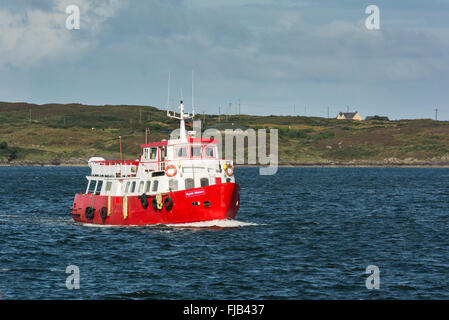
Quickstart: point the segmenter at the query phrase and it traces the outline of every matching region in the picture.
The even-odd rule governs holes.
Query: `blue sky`
[[[191,71],[195,71],[195,102],[197,112],[217,113],[220,106],[223,111],[240,100],[242,113],[265,115],[272,114],[293,114],[295,105],[296,115],[327,116],[328,106],[332,117],[348,108],[359,111],[363,117],[376,114],[388,116],[392,119],[411,118],[432,118],[437,107],[439,119],[449,120],[448,94],[449,82],[449,2],[440,0],[418,1],[361,1],[339,0],[295,1],[245,0],[239,1],[157,0],[3,0],[0,5],[0,101],[21,101],[41,104],[54,102],[61,103],[153,105],[162,108],[166,107],[168,71],[171,73],[171,95],[174,105],[179,100],[181,88],[189,110],[191,100]],[[365,28],[365,8],[372,3],[380,8],[380,30],[372,31]],[[65,8],[71,4],[80,6],[81,30],[67,30]]]

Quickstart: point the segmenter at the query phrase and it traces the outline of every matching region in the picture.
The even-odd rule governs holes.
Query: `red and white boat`
[[[183,102],[181,100],[179,117],[168,113],[169,116],[180,120],[180,130],[179,139],[165,140],[141,145],[142,153],[138,160],[106,160],[96,157],[89,159],[88,163],[92,174],[86,177],[88,181],[86,192],[75,195],[71,213],[74,220],[81,223],[108,225],[133,225],[166,224],[198,222],[214,220],[234,219],[240,205],[239,187],[235,180],[232,160],[218,159],[218,141],[213,139],[195,138],[192,131],[186,132],[184,120],[194,116],[184,112]]]

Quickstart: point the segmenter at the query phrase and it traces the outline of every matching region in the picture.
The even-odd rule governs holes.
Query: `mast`
[[[181,99],[180,106],[180,139],[182,139],[186,138],[185,123],[184,118],[185,120],[184,107],[183,102]]]
[[[180,121],[180,139],[182,139],[186,138],[185,121],[185,119],[193,118],[194,116],[193,114],[185,113],[184,112],[184,105],[182,99],[180,102],[180,112],[179,116],[174,113],[172,115],[168,110],[167,113],[168,117],[181,120]]]

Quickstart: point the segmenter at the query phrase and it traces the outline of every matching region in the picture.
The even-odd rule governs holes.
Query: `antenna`
[[[192,116],[193,118],[195,114],[194,107],[194,72],[192,69]]]
[[[169,71],[168,78],[168,89],[167,104],[167,110],[169,109],[170,101],[170,73]]]
[[[170,118],[176,119],[180,120],[180,139],[182,139],[186,138],[185,121],[185,119],[194,118],[194,112],[193,110],[192,114],[186,113],[184,113],[184,109],[183,96],[182,88],[180,88],[180,92],[181,98],[179,107],[180,111],[178,116],[175,111],[170,112],[169,108],[170,102],[170,74],[169,72],[168,89],[167,110],[167,116]],[[193,95],[193,88],[194,90],[193,81],[193,70],[192,73],[192,109],[193,107],[194,100]]]

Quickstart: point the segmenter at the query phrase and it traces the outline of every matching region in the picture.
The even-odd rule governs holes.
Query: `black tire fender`
[[[91,207],[86,207],[85,210],[85,215],[86,219],[91,220],[93,220],[94,216],[94,211],[95,209]]]
[[[137,198],[141,199],[140,200],[141,204],[143,208],[143,209],[147,209],[149,204],[147,199],[147,195],[143,194]]]
[[[173,206],[173,202],[172,198],[168,196],[164,200],[164,205],[167,211],[170,211],[171,210]]]
[[[156,198],[153,198],[152,201],[152,206],[155,211],[159,210],[158,209],[157,206],[157,202]]]
[[[101,219],[104,221],[106,220],[107,216],[107,211],[108,211],[106,207],[104,205],[101,209],[100,214]]]

